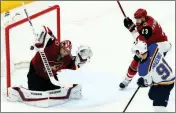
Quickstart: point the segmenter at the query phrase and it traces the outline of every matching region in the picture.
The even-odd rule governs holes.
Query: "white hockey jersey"
[[[148,54],[147,58],[140,63],[138,68],[139,76],[143,76],[148,85],[154,84],[167,85],[174,83],[175,77],[171,68],[165,60],[164,56],[164,52],[162,47],[161,49],[159,44],[153,44],[148,47]]]

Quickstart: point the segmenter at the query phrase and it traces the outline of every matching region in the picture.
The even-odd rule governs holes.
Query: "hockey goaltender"
[[[37,51],[34,57],[32,58],[27,76],[28,82],[28,88],[20,87],[9,87],[8,90],[8,100],[11,101],[16,101],[35,106],[40,107],[48,107],[57,105],[62,104],[72,99],[80,99],[82,96],[82,88],[80,84],[73,84],[72,87],[66,87],[59,83],[59,81],[57,77],[57,73],[61,70],[66,69],[76,70],[86,63],[89,62],[93,54],[91,49],[87,46],[80,46],[77,51],[75,56],[71,56],[72,45],[71,41],[67,40],[60,42],[57,39],[49,28],[45,26],[42,26],[37,36],[37,40],[33,46]]]

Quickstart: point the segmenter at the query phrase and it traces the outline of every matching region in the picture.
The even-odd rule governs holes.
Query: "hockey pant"
[[[29,71],[27,75],[28,83],[28,89],[34,91],[44,91],[58,89],[61,87],[59,86],[57,86],[51,83],[52,82],[48,79],[50,78],[46,79],[37,74],[31,61]],[[58,80],[57,76],[55,76],[55,79]]]
[[[162,106],[166,107],[168,103],[169,99],[170,92],[173,88],[174,86],[174,82],[173,84],[167,85],[158,85],[154,86],[156,85],[151,86],[149,91],[148,95],[151,100],[153,100],[153,106]]]
[[[8,93],[7,100],[15,102],[20,102],[25,103],[25,104],[34,106],[39,107],[49,107],[58,105],[63,104],[66,102],[67,102],[72,99],[80,99],[82,96],[81,92],[82,88],[80,85],[74,84],[73,87],[67,87],[69,88],[61,87],[60,89],[45,91],[32,91],[22,87],[9,87],[8,89]]]

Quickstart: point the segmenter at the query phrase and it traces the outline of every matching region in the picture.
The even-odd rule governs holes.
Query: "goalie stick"
[[[24,5],[24,2],[22,2],[22,5],[25,13],[27,17],[29,23],[31,27],[34,37],[35,41],[36,39],[36,35],[38,34],[36,34],[32,23],[29,17],[26,9]],[[31,46],[30,49],[33,50],[34,48],[34,46]],[[33,42],[35,42],[34,40]]]
[[[35,47],[35,51],[36,49],[38,51],[40,55],[45,68],[47,73],[49,77],[51,82],[55,85],[60,86],[62,87],[61,83],[60,85],[59,83],[54,77],[53,73],[49,64],[46,56],[44,50],[44,48],[38,49],[37,47],[33,46],[31,46],[32,51]],[[24,2],[22,2],[22,5],[25,13],[27,17],[29,23],[33,32],[34,37],[35,41],[37,39],[36,36],[37,36],[34,29],[33,25],[28,15],[26,8],[24,6]]]

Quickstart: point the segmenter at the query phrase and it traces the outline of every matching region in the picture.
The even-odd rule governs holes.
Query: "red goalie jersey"
[[[56,73],[58,70],[65,69],[70,69],[75,70],[76,68],[75,64],[75,60],[73,56],[69,55],[65,55],[67,56],[62,57],[59,50],[60,50],[60,45],[57,39],[53,39],[55,40],[50,40],[44,50],[45,54],[47,58],[51,68],[54,75],[56,75]],[[49,79],[49,78],[46,71],[40,55],[38,51],[34,57],[33,56],[32,63],[35,69],[37,74],[40,76],[45,77],[43,78]]]
[[[53,75],[56,75],[56,72],[62,69],[70,69],[74,70],[76,69],[75,60],[76,56],[72,56],[71,53],[72,45],[70,41],[68,40],[66,40],[60,43],[53,35],[50,29],[49,28],[44,26],[44,30],[41,32],[40,37],[45,37],[43,38],[45,39],[41,38],[38,39],[38,43],[35,43],[35,46],[38,48],[44,48],[44,52],[48,61],[49,64],[53,73]],[[42,78],[49,79],[47,72],[45,68],[39,52],[37,52],[35,56],[34,56],[32,60],[32,64],[35,70],[36,74],[42,77]],[[47,40],[47,37],[51,37],[53,38],[48,38]],[[44,32],[45,31],[47,32]]]

